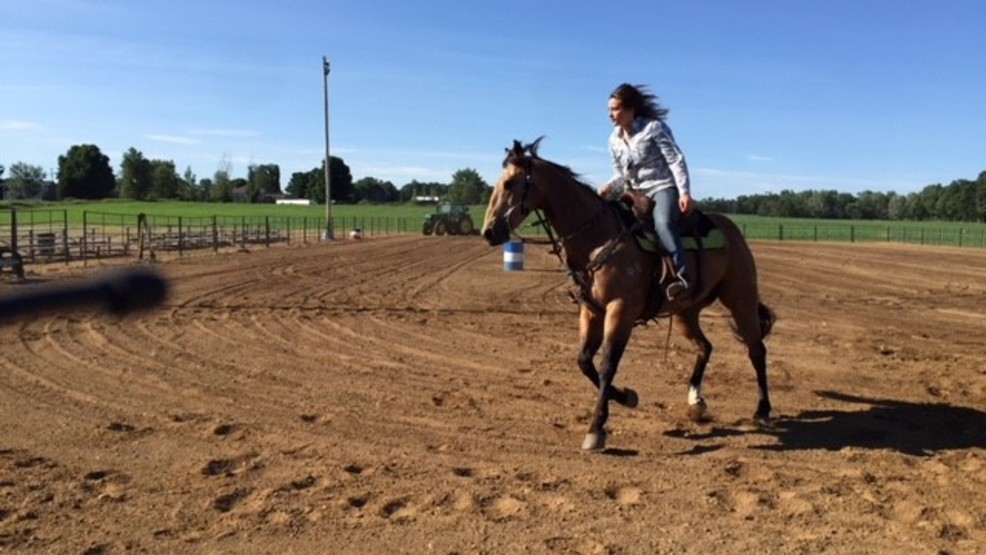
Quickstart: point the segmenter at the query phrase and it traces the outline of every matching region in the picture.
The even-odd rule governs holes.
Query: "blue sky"
[[[612,173],[606,145],[611,128],[606,111],[607,96],[621,81],[649,84],[671,111],[669,121],[689,163],[696,197],[732,197],[788,189],[914,192],[929,184],[976,178],[986,165],[986,2],[979,0],[731,0],[583,2],[572,0],[283,0],[276,2],[253,0],[0,0],[0,164],[29,163],[51,171],[71,144],[98,144],[118,174],[122,153],[133,146],[150,158],[174,160],[180,174],[188,166],[200,178],[211,177],[225,160],[236,177],[245,177],[249,164],[278,163],[284,186],[292,173],[319,167],[325,151],[321,56],[330,58],[330,151],[350,165],[355,180],[369,175],[401,186],[412,180],[448,182],[456,169],[474,168],[492,185],[500,173],[503,149],[515,139],[528,141],[545,134],[541,155],[574,168],[592,185],[601,185]]]

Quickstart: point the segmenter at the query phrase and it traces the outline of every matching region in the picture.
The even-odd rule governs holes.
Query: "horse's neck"
[[[572,184],[570,190],[556,190],[547,195],[551,202],[544,208],[545,216],[551,226],[558,234],[569,260],[582,266],[588,261],[591,252],[615,237],[617,231],[614,225],[613,215],[604,201],[592,191],[577,184]]]

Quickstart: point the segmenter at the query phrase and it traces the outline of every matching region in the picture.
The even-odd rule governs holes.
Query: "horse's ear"
[[[525,146],[519,140],[514,140],[512,148],[505,148],[506,155],[503,164],[504,168],[509,163],[515,162],[519,158],[523,158]]]
[[[537,153],[540,143],[545,137],[544,134],[536,139],[533,143],[527,145],[526,150],[532,155],[530,156],[537,158],[539,154]]]

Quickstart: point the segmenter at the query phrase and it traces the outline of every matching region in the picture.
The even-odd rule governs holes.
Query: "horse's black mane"
[[[582,181],[581,176],[569,167],[539,157],[538,150],[540,143],[544,136],[541,136],[532,143],[524,144],[517,140],[513,140],[513,147],[505,149],[507,154],[503,163],[504,168],[508,164],[512,164],[523,168],[528,161],[536,161],[546,164],[560,172],[571,179],[577,184],[590,190],[595,194],[595,188],[588,184]]]

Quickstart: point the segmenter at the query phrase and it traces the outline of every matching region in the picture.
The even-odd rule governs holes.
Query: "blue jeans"
[[[652,213],[657,234],[661,242],[672,258],[676,272],[690,277],[685,249],[682,244],[679,229],[679,223],[681,214],[679,206],[679,194],[676,187],[669,187],[652,193],[650,196],[655,203]]]

